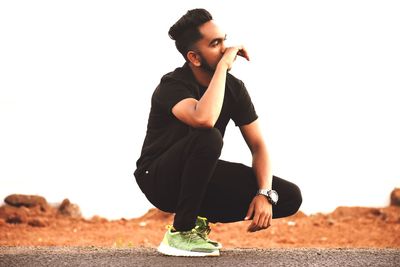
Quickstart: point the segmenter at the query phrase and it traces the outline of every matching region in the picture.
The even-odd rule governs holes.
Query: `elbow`
[[[198,119],[196,122],[195,128],[213,128],[216,122],[215,120],[209,119]]]
[[[218,115],[214,113],[210,112],[201,112],[198,110],[196,110],[192,117],[194,126],[193,124],[192,126],[196,128],[213,128],[219,116],[219,113]]]
[[[213,118],[213,116],[199,116],[195,118],[194,127],[197,128],[213,128],[216,122],[216,119]]]
[[[198,128],[213,128],[217,121],[220,114],[212,110],[204,110],[204,107],[201,111],[197,106],[196,104],[194,111],[193,117],[194,121],[194,125],[192,125],[193,127]]]

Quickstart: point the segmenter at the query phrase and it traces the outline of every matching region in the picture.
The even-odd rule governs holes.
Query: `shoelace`
[[[186,235],[190,238],[189,239],[188,242],[192,241],[196,237],[200,237],[205,240],[207,240],[207,236],[204,236],[194,228],[189,231],[180,232],[181,234]],[[173,225],[166,225],[166,229],[168,230],[172,230],[176,231]],[[211,231],[210,227],[207,227],[207,234]]]
[[[199,227],[198,225],[195,229],[198,229],[200,230],[198,231],[198,234],[202,236],[205,240],[206,238],[207,240],[209,233],[210,235],[211,229],[208,225],[204,228]],[[199,229],[199,228],[200,228],[202,229]]]

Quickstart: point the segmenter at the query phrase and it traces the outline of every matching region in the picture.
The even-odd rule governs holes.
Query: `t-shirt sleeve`
[[[157,88],[153,96],[153,101],[158,105],[166,112],[172,114],[172,108],[179,102],[184,99],[189,98],[195,98],[193,93],[188,86],[182,83],[175,81],[165,83],[161,83]]]
[[[242,126],[250,123],[254,121],[258,118],[258,115],[257,115],[253,104],[246,88],[244,84],[240,81],[238,88],[236,105],[234,107],[232,115],[232,119],[234,122],[236,126]]]

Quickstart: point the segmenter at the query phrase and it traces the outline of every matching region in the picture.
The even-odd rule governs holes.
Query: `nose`
[[[226,49],[225,41],[222,41],[221,44],[221,53],[224,54]]]

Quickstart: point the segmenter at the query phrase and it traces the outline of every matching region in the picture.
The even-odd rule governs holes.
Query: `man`
[[[247,231],[253,232],[268,228],[271,224],[271,219],[289,216],[298,211],[302,201],[300,190],[296,185],[272,175],[268,152],[261,133],[257,115],[243,82],[228,73],[238,55],[249,60],[248,52],[243,46],[225,47],[226,34],[215,24],[210,13],[203,9],[188,10],[170,29],[168,34],[175,42],[177,48],[187,62],[183,66],[163,76],[160,83],[153,94],[146,135],[135,173],[136,181],[143,192],[152,204],[163,211],[175,213],[173,225],[169,227],[158,249],[163,254],[179,256],[218,256],[221,244],[208,238],[210,230],[208,222],[233,222],[245,220],[251,220]],[[230,119],[238,126],[252,154],[253,160],[252,167],[219,159],[226,126]]]

